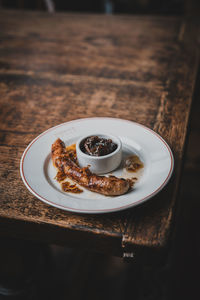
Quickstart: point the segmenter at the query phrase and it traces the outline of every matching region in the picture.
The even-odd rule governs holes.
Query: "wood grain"
[[[196,41],[196,26],[193,32],[193,39],[188,38],[187,28],[193,28],[193,23],[173,17],[111,16],[63,14],[50,15],[43,13],[0,11],[0,124],[1,173],[0,232],[1,236],[11,236],[45,242],[87,248],[121,256],[124,251],[131,251],[138,255],[165,248],[169,241],[173,223],[183,155],[194,86],[198,64],[198,55]],[[79,118],[96,116],[117,117],[138,122],[151,128],[160,134],[169,144],[175,156],[175,174],[165,190],[142,206],[121,212],[102,215],[85,215],[69,213],[46,205],[30,194],[23,185],[19,173],[19,164],[22,153],[30,141],[43,131],[60,123]]]

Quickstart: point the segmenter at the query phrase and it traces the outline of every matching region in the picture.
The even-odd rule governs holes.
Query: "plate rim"
[[[95,214],[108,213],[120,211],[129,208],[137,206],[142,203],[150,199],[160,192],[167,184],[173,172],[174,168],[174,157],[171,149],[167,142],[156,132],[150,128],[142,124],[138,123],[134,121],[118,118],[108,117],[92,117],[88,118],[82,118],[76,119],[59,124],[48,129],[43,132],[31,141],[25,149],[21,157],[20,164],[20,174],[23,182],[29,191],[35,196],[42,201],[50,205],[63,210],[78,213],[91,214]],[[36,192],[32,188],[27,181],[24,172],[23,168],[24,164],[24,160],[28,151],[35,142],[44,135],[53,130],[66,124],[73,123],[78,121],[95,120],[103,120],[101,119],[115,120],[125,122],[132,123],[149,131],[162,141],[169,153],[171,161],[170,169],[165,179],[161,185],[154,191],[150,194],[139,200],[133,203],[122,206],[116,208],[108,209],[93,210],[87,209],[79,209],[67,207],[60,204],[56,204],[53,202],[43,197]]]

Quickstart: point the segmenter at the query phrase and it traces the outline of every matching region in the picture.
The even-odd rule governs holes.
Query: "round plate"
[[[172,153],[166,142],[156,133],[150,129],[140,124],[125,120],[114,118],[86,118],[76,120],[58,125],[46,131],[33,140],[27,147],[22,156],[20,166],[20,172],[24,183],[31,193],[41,200],[53,206],[69,211],[81,213],[103,213],[117,211],[135,206],[149,199],[159,192],[167,183],[172,173],[174,161]],[[56,170],[52,165],[51,156],[51,146],[58,137],[65,142],[66,146],[75,143],[82,136],[93,134],[93,132],[99,132],[103,134],[109,134],[118,136],[122,140],[124,158],[131,154],[135,154],[139,156],[144,165],[138,180],[131,191],[121,196],[110,197],[91,192],[85,189],[83,193],[79,194],[66,193],[62,191],[59,183],[55,180]],[[111,174],[120,177],[130,177],[123,168],[123,161],[121,166]],[[130,175],[134,177],[134,172]]]

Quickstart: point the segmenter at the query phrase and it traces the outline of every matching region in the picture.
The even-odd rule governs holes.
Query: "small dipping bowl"
[[[81,168],[86,167],[89,165],[90,171],[97,174],[103,174],[108,173],[114,170],[120,165],[122,158],[122,144],[119,138],[115,136],[110,135],[98,134],[94,133],[96,134],[92,134],[82,137],[77,141],[76,146],[76,151],[77,155],[78,163]],[[100,156],[92,156],[83,152],[81,149],[81,145],[85,139],[92,136],[98,136],[99,138],[110,139],[117,145],[117,148],[113,152],[106,155]]]

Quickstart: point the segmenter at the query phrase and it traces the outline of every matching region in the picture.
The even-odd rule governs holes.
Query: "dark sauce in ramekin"
[[[88,137],[82,141],[80,147],[82,151],[83,152],[91,156],[104,156],[109,154],[113,152],[117,149],[117,144],[116,144],[111,140],[113,139],[108,139],[96,136],[91,136],[89,137]]]

